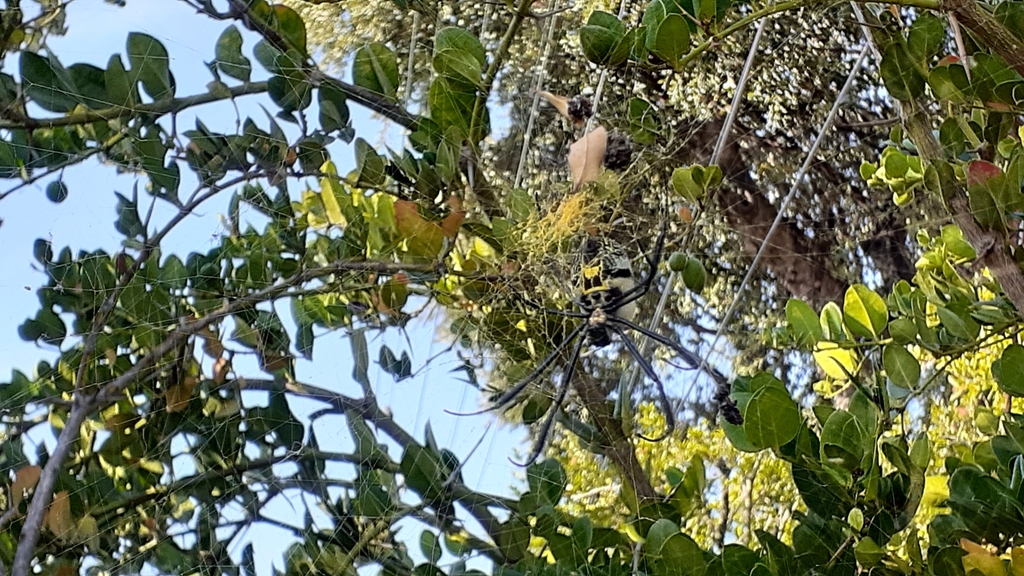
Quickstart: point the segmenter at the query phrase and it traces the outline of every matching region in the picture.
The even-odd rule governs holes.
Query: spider
[[[581,298],[573,300],[579,310],[573,311],[546,308],[520,295],[519,300],[543,313],[582,320],[525,378],[499,396],[490,408],[467,415],[499,410],[506,406],[543,374],[568,347],[572,347],[566,370],[556,389],[554,402],[543,422],[537,441],[529,458],[522,466],[530,465],[539,457],[558,412],[566,397],[585,343],[599,349],[610,344],[616,335],[648,378],[655,384],[666,422],[665,432],[655,438],[640,437],[650,441],[660,441],[667,437],[675,427],[674,410],[665,392],[663,383],[626,330],[632,330],[672,349],[692,368],[700,366],[699,358],[676,342],[633,322],[634,303],[648,293],[653,286],[664,245],[665,229],[662,225],[652,255],[645,255],[648,265],[647,272],[640,282],[634,285],[628,259],[620,248],[593,238],[584,243],[580,269],[582,289]],[[715,400],[721,402],[726,419],[733,423],[734,406],[728,398],[728,383],[725,381],[725,395],[717,394]],[[713,374],[721,389],[725,377]]]

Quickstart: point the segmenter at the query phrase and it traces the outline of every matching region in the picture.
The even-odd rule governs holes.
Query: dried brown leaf
[[[567,118],[571,119],[571,118],[568,112],[568,107],[569,99],[565,97],[559,96],[546,91],[537,91],[537,93],[555,107],[561,115]]]
[[[171,386],[167,389],[166,394],[167,411],[170,413],[179,412],[186,409],[191,398],[194,390],[198,383],[195,377],[190,375],[184,377],[182,382]]]
[[[214,374],[213,375],[213,380],[215,384],[219,385],[224,383],[230,370],[231,366],[230,362],[225,357],[220,357],[214,362],[213,367]]]
[[[607,146],[608,134],[605,128],[599,126],[571,145],[568,158],[568,163],[574,184],[574,192],[579,190],[581,186],[596,179],[600,172]]]
[[[19,469],[11,486],[11,495],[12,497],[11,508],[16,510],[23,498],[23,492],[32,489],[38,483],[41,473],[41,467],[37,465],[29,465]]]
[[[60,491],[55,494],[44,519],[45,524],[49,529],[58,539],[63,541],[72,537],[76,527],[72,517],[69,495],[67,491]]]

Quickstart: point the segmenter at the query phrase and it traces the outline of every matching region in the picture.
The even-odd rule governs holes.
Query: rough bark
[[[741,248],[746,256],[753,258],[763,243],[766,247],[761,257],[761,263],[791,294],[816,306],[840,299],[847,286],[824,266],[832,247],[809,237],[792,222],[784,222],[767,238],[770,228],[778,213],[774,205],[759,191],[749,175],[749,167],[742,157],[738,139],[733,137],[726,145],[718,161],[728,184],[716,196],[716,200],[730,225],[740,237]],[[698,130],[693,141],[704,145],[694,151],[698,162],[707,163],[715,139],[721,128],[721,121],[704,123]]]
[[[998,55],[1012,68],[1024,77],[1024,40],[1017,37],[985,10],[981,8],[980,3],[974,0],[945,0],[940,3],[941,9],[955,15],[958,21]]]
[[[604,452],[620,471],[624,480],[634,491],[641,502],[658,498],[657,494],[636,454],[632,441],[622,433],[621,421],[614,416],[607,401],[607,395],[595,381],[584,373],[575,378],[574,389],[590,415],[592,423],[607,442]]]

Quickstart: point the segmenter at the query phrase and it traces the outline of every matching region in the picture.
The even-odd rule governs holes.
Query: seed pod
[[[587,119],[593,115],[593,106],[590,100],[586,96],[578,95],[569,100],[567,108],[567,114],[576,126],[581,126]]]
[[[604,166],[611,170],[620,170],[624,169],[630,165],[632,161],[633,149],[633,144],[627,135],[617,131],[614,131],[609,134],[604,160]]]

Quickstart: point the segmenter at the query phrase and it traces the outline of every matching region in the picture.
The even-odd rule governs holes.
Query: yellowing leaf
[[[961,559],[964,570],[968,573],[975,570],[986,576],[1006,576],[1006,572],[1005,567],[1001,559],[993,554],[990,550],[978,544],[961,537],[960,544],[961,548],[968,552]]]
[[[344,226],[347,222],[344,216],[339,198],[341,197],[342,193],[340,182],[333,177],[326,177],[321,179],[321,191],[320,196],[324,206],[326,215],[329,222],[334,225]],[[332,162],[326,162],[321,170],[328,174],[332,174],[336,171]]]
[[[921,500],[921,506],[932,507],[940,506],[949,497],[948,484],[948,478],[945,476],[930,476],[926,478],[925,487]]]
[[[11,508],[16,510],[23,499],[23,492],[32,489],[37,483],[41,474],[41,467],[37,465],[29,465],[19,469],[11,486],[12,499]]]
[[[562,116],[571,119],[568,113],[568,105],[569,99],[565,97],[556,95],[546,91],[537,91],[538,94],[554,106]]]
[[[95,548],[98,544],[98,523],[94,517],[87,514],[78,521],[77,528],[77,540],[85,543],[91,547]]]
[[[600,126],[595,129],[571,145],[568,157],[568,163],[574,184],[574,192],[579,190],[582,185],[595,180],[600,172],[607,146],[608,135],[605,128]]]
[[[72,518],[69,497],[67,491],[61,491],[55,494],[44,519],[44,524],[58,539],[63,540],[70,538],[75,530],[76,526]]]
[[[837,380],[845,380],[849,378],[849,374],[856,374],[856,357],[853,351],[842,348],[835,343],[822,341],[818,344],[813,354],[815,361],[828,376]]]
[[[1024,547],[1017,546],[1010,550],[1010,573],[1014,576],[1024,576]]]
[[[443,245],[445,233],[438,224],[426,221],[423,217],[419,215],[417,206],[414,202],[401,200],[394,203],[396,223],[400,236],[405,239],[410,253],[419,259],[429,261],[434,259],[440,252]]]

